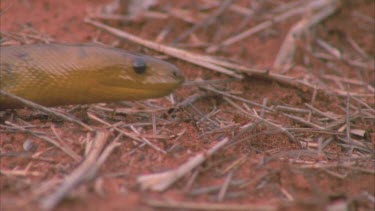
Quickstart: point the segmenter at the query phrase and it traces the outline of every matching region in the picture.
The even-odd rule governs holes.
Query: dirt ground
[[[96,42],[164,59],[179,67],[186,79],[186,84],[174,92],[173,96],[136,102],[58,107],[59,111],[74,117],[98,131],[108,134],[106,149],[114,147],[95,175],[74,186],[56,206],[56,210],[375,210],[375,101],[373,96],[375,88],[375,4],[374,0],[340,1],[336,11],[313,26],[295,43],[296,51],[289,68],[272,68],[289,30],[295,25],[318,11],[300,13],[278,22],[280,15],[297,8],[308,1],[269,0],[265,1],[246,0],[230,1],[198,0],[160,1],[138,1],[156,3],[136,15],[130,16],[129,1],[98,0],[60,1],[36,0],[1,0],[1,46],[51,42],[68,43],[87,43]],[[54,194],[68,177],[82,164],[89,142],[95,139],[95,134],[76,124],[30,108],[0,111],[0,210],[39,210],[48,197]],[[289,80],[285,82],[278,78],[231,69],[243,77],[239,79],[151,50],[138,44],[112,35],[106,31],[84,22],[87,17],[145,39],[230,62],[292,78],[301,82],[297,86]],[[166,190],[156,191],[138,181],[141,175],[160,173],[175,169],[200,153],[205,153],[223,140],[229,140],[228,144],[211,155],[204,154],[205,161],[186,173]],[[220,45],[228,39],[263,23],[272,23],[264,29],[228,45]],[[47,139],[51,139],[71,150],[79,159],[74,159],[59,147],[49,144]],[[152,144],[137,142],[118,131],[137,135]],[[211,46],[219,46],[218,50],[213,51]],[[107,124],[95,120],[93,115]],[[180,36],[189,31],[185,37]]]

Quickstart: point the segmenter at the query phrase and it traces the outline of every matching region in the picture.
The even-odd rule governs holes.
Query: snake
[[[16,46],[0,46],[0,90],[47,107],[79,104],[108,103],[122,101],[139,100],[162,97],[169,94],[184,82],[184,78],[179,69],[174,65],[165,61],[149,56],[132,53],[122,49],[109,47],[96,44],[31,44]],[[25,107],[21,102],[0,94],[0,109],[13,109]]]

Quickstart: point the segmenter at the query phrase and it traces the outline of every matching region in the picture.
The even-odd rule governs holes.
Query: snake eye
[[[147,67],[146,63],[143,59],[139,58],[135,58],[137,59],[134,59],[132,64],[133,66],[133,70],[138,74],[142,74],[146,71]]]

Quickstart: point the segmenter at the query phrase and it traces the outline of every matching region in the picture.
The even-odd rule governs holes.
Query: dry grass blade
[[[106,160],[111,154],[115,148],[119,147],[122,144],[118,142],[119,138],[122,136],[121,134],[117,136],[115,140],[114,140],[106,147],[98,158],[97,161],[92,167],[90,171],[87,175],[87,179],[91,178],[95,176],[99,168],[103,165]]]
[[[154,50],[168,55],[191,63],[208,69],[228,75],[240,79],[244,76],[234,71],[244,73],[250,75],[254,75],[265,79],[272,80],[295,87],[300,88],[307,88],[311,90],[317,89],[317,88],[317,87],[304,81],[288,76],[270,72],[269,70],[263,70],[252,68],[237,64],[228,62],[203,55],[191,53],[187,51],[182,50],[168,46],[163,45],[147,40],[138,37],[129,33],[120,30],[99,22],[86,18],[85,22],[90,24],[96,27],[106,31],[120,38],[129,40],[138,44]],[[325,94],[335,94],[341,96],[346,96],[347,92],[339,90],[332,90],[330,91],[323,88],[318,88],[319,91],[323,92]],[[352,96],[372,97],[372,94],[348,93]]]
[[[144,113],[152,113],[156,112],[165,111],[169,110],[171,108],[161,108],[149,109],[145,109],[139,110],[131,108],[118,108],[114,109],[101,106],[97,105],[93,105],[92,107],[91,105],[91,109],[99,110],[104,111],[111,113],[122,114],[135,114],[143,112]]]
[[[21,131],[28,133],[29,133],[34,136],[48,142],[49,143],[55,146],[61,150],[77,162],[81,161],[81,156],[80,156],[67,146],[65,145],[63,145],[56,141],[46,136],[42,135],[39,134],[31,130],[26,129],[20,126],[10,122],[6,121],[5,124],[9,125],[18,130]]]
[[[137,182],[141,185],[142,189],[150,189],[154,191],[158,191],[160,192],[165,190],[186,174],[201,164],[206,160],[213,154],[223,147],[229,142],[229,138],[225,138],[220,141],[210,149],[206,152],[198,154],[182,165],[175,169],[166,172],[147,175],[142,175],[137,178]]]
[[[299,168],[306,169],[321,169],[340,168],[344,168],[353,170],[358,171],[369,174],[375,174],[375,169],[369,169],[358,167],[354,167],[355,163],[352,161],[347,161],[345,162],[335,162],[324,164],[321,163],[307,164],[300,165]]]
[[[74,118],[66,115],[57,111],[51,110],[53,109],[47,108],[45,107],[28,100],[22,98],[17,96],[10,93],[8,93],[2,90],[0,90],[0,95],[2,95],[11,99],[14,100],[18,101],[27,106],[44,112],[51,115],[61,118],[65,120],[76,124],[83,127],[88,130],[90,131],[94,131],[94,129],[82,122],[77,119]]]
[[[339,117],[339,115],[333,113],[329,114],[321,111],[318,109],[307,103],[303,104],[310,109],[311,109],[312,113],[316,113],[320,115],[328,118],[332,120],[337,120]]]
[[[224,200],[225,198],[226,193],[228,189],[230,183],[232,179],[234,172],[235,171],[231,171],[228,175],[224,182],[224,185],[223,183],[222,187],[219,192],[218,197],[218,201],[220,202]]]
[[[207,87],[208,86],[204,87],[201,87],[201,88],[212,92],[217,93],[230,98],[242,101],[249,104],[249,105],[253,106],[262,107],[260,108],[267,110],[267,111],[271,111],[273,110],[269,108],[265,106],[264,106],[261,104],[256,103],[246,99],[229,94],[218,90],[212,87]]]
[[[222,41],[220,45],[212,46],[207,49],[208,54],[209,53],[213,53],[217,51],[221,48],[226,46],[231,45],[252,35],[265,29],[273,25],[273,24],[281,22],[286,20],[287,19],[296,15],[302,14],[309,10],[315,10],[326,6],[330,4],[332,4],[333,1],[337,2],[337,0],[315,0],[313,1],[309,1],[305,4],[299,7],[296,7],[289,10],[275,17],[271,20],[268,20],[255,26],[255,27],[249,29],[241,33]]]
[[[321,126],[311,122],[305,120],[299,117],[292,115],[284,113],[283,114],[283,115],[299,123],[301,123],[307,126],[309,126],[316,129],[324,130],[325,128]]]
[[[43,173],[39,171],[29,171],[28,169],[24,170],[8,170],[0,169],[0,175],[4,175],[8,177],[17,176],[15,177],[21,176],[25,177],[26,176],[32,176],[39,177],[43,175]]]
[[[107,14],[100,14],[91,16],[91,18],[99,19],[104,20],[120,21],[125,22],[129,22],[138,20],[143,18],[158,19],[167,19],[168,17],[168,15],[163,13],[157,12],[144,11],[139,14],[135,16],[129,15],[125,15]]]
[[[350,135],[351,124],[350,119],[350,97],[348,94],[347,98],[346,107],[346,135],[347,143],[348,141],[350,145],[352,145],[353,145],[353,142]],[[350,158],[352,155],[353,151],[353,147],[351,146],[350,150],[349,149]]]
[[[77,167],[72,173],[67,176],[57,190],[40,201],[40,206],[45,210],[52,210],[66,195],[68,193],[87,178],[92,171],[100,155],[104,148],[108,138],[109,134],[108,132],[99,131],[96,135],[90,150],[87,156],[80,166]]]
[[[226,204],[204,203],[191,202],[171,201],[160,201],[148,199],[149,200],[145,200],[145,203],[150,206],[163,209],[181,209],[196,210],[209,211],[213,210],[218,211],[274,211],[278,209],[278,206],[266,205],[244,204],[239,205],[235,204]]]
[[[360,86],[362,86],[368,90],[370,92],[375,93],[375,92],[374,88],[370,87],[372,86],[362,81],[357,80],[353,79],[340,77],[334,75],[324,74],[326,75],[322,75],[321,77],[328,80],[344,82],[345,83],[352,84]]]
[[[186,38],[195,31],[203,27],[207,27],[207,25],[211,24],[230,6],[233,1],[234,0],[227,0],[223,2],[218,10],[212,15],[203,21],[196,24],[191,28],[177,37],[173,42],[174,44],[177,43]]]
[[[300,40],[303,35],[309,33],[308,30],[313,26],[317,24],[335,12],[338,8],[338,4],[333,4],[329,1],[327,1],[328,6],[324,7],[322,6],[321,10],[315,14],[311,15],[312,11],[308,12],[309,15],[300,21],[289,31],[287,36],[284,41],[278,53],[273,66],[276,69],[280,69],[284,71],[288,68],[292,66],[294,56],[296,48],[297,48],[296,41]]]
[[[223,185],[215,185],[213,186],[197,188],[192,190],[188,193],[191,196],[197,196],[205,194],[213,193],[217,193],[221,190],[222,186]],[[231,180],[229,184],[230,187],[238,187],[238,186],[246,184],[247,182],[243,180]]]
[[[232,4],[229,6],[229,10],[230,10],[244,16],[251,14],[253,14],[253,10],[250,8],[242,6],[236,4]],[[205,3],[210,5],[212,7],[219,7],[222,3],[222,1],[216,0],[204,0]],[[210,8],[206,8],[204,9],[208,9]]]
[[[160,44],[147,40],[141,38],[121,30],[114,28],[102,23],[86,18],[85,22],[90,24],[96,27],[106,31],[120,38],[130,40],[130,41],[146,47],[165,54],[194,64],[203,67],[225,74],[238,78],[242,78],[242,75],[238,74],[231,70],[211,63],[206,62],[201,59],[201,55],[189,53],[189,52],[178,49],[164,45]]]
[[[138,142],[147,144],[149,146],[159,152],[164,153],[162,154],[167,154],[165,150],[160,149],[160,148],[153,144],[148,140],[142,137],[140,137],[140,138],[133,134],[120,129],[121,128],[119,128],[108,123],[91,113],[87,113],[89,118],[98,122],[112,128],[123,135],[132,139]]]
[[[231,100],[226,97],[223,98],[231,105],[240,111],[249,116],[258,120],[255,124],[263,123],[275,128],[286,135],[287,135],[290,141],[295,143],[301,148],[302,148],[302,144],[296,139],[295,138],[287,129],[281,126],[270,121],[255,114],[252,114],[243,109]],[[243,133],[248,130],[248,127],[245,127],[239,133],[236,137],[237,137]],[[238,141],[236,140],[229,145],[233,146],[233,145],[238,143],[242,140]],[[251,125],[249,127],[252,127],[252,123]]]

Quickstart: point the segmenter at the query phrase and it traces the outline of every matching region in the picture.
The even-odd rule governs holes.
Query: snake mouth
[[[142,85],[134,83],[120,84],[116,83],[108,84],[109,83],[102,84],[98,84],[98,86],[92,87],[90,92],[95,93],[96,97],[102,98],[98,101],[107,102],[111,102],[131,100],[142,100],[152,98],[157,98],[165,96],[171,93],[183,83],[182,79],[181,81],[177,82],[166,83],[146,84],[142,84]]]
[[[160,92],[166,93],[167,92],[171,92],[175,89],[179,87],[185,80],[183,76],[178,72],[172,77],[163,77],[151,76],[142,78],[142,80],[135,78],[127,76],[122,76],[114,77],[110,79],[96,80],[97,84],[103,88],[108,87],[105,89],[115,89],[121,93],[121,89],[126,90],[131,93],[132,92],[147,92],[151,93]]]
[[[162,84],[152,85],[147,86],[137,87],[126,88],[128,93],[132,93],[132,92],[140,94],[136,96],[139,96],[137,97],[148,98],[155,98],[165,96],[171,93],[183,83],[181,82],[179,83],[173,83],[165,84],[167,83]]]

